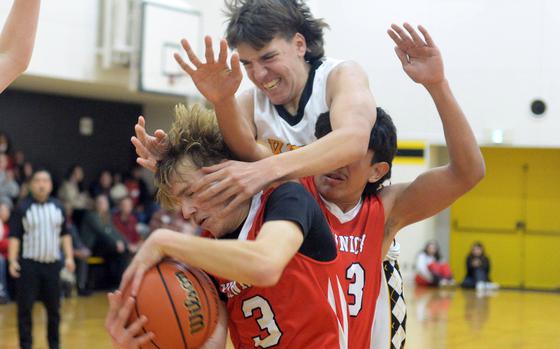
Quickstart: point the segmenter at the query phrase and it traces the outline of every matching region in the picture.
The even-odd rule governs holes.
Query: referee
[[[36,299],[40,298],[46,307],[48,320],[47,329],[48,344],[50,349],[59,349],[60,293],[60,271],[62,266],[60,252],[61,240],[65,256],[65,266],[70,272],[74,272],[75,266],[73,258],[71,237],[65,229],[65,217],[64,210],[60,202],[50,197],[52,189],[52,180],[49,171],[42,169],[33,173],[31,180],[31,197],[22,200],[10,218],[9,261],[9,272],[16,280],[16,292],[19,339],[21,349],[30,349],[32,345],[32,308]]]

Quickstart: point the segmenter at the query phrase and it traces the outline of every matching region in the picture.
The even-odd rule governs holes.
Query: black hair
[[[377,119],[370,133],[368,149],[373,151],[374,155],[372,159],[372,164],[380,162],[386,162],[389,166],[389,170],[384,176],[374,183],[368,183],[364,189],[363,195],[375,194],[380,190],[383,183],[391,177],[392,162],[395,156],[397,149],[397,137],[396,128],[391,118],[381,107],[377,107]],[[332,131],[332,127],[330,121],[330,112],[325,112],[319,116],[316,124],[315,137],[319,139]]]
[[[301,0],[225,0],[228,23],[226,31],[226,39],[230,47],[236,47],[241,43],[246,43],[255,49],[259,50],[269,43],[275,36],[279,35],[285,39],[291,39],[296,33],[300,33],[306,39],[307,51],[303,59],[309,62],[322,58],[324,54],[323,28],[328,28],[328,24],[322,19],[314,18],[308,6]]]

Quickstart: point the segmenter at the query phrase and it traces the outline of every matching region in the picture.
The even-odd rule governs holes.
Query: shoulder
[[[62,203],[59,199],[55,198],[49,198],[49,200],[48,201],[53,204],[58,208],[64,212],[64,207]]]
[[[20,200],[16,207],[14,211],[22,214],[29,209],[30,206],[32,205],[33,201],[30,197]]]
[[[362,78],[367,76],[365,71],[357,62],[348,60],[349,61],[341,61],[334,67],[329,75],[329,79],[328,83],[335,83],[342,80],[347,79],[359,77]]]

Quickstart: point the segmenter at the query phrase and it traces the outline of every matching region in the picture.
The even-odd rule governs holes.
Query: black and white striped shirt
[[[54,262],[60,259],[61,255],[60,250],[60,246],[61,236],[68,234],[65,228],[65,218],[64,209],[60,202],[56,199],[50,198],[44,203],[40,203],[31,198],[22,200],[10,218],[10,237],[18,238],[21,242],[21,247],[20,251],[21,255],[24,259],[30,259],[38,262],[47,263]]]

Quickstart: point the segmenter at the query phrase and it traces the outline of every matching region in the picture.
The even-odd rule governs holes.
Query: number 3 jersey
[[[368,196],[352,210],[344,214],[333,204],[327,202],[320,196],[315,185],[313,177],[307,177],[300,180],[316,199],[325,215],[335,237],[339,254],[337,262],[340,268],[339,273],[346,294],[348,306],[348,348],[359,349],[371,348],[374,318],[377,299],[380,291],[382,261],[381,256],[384,233],[384,210],[380,199],[372,195]]]
[[[217,278],[221,293],[227,297],[228,325],[232,342],[236,349],[255,348],[319,348],[324,349],[347,348],[347,341],[334,311],[342,311],[344,298],[341,288],[342,281],[337,281],[337,253],[335,243],[327,223],[317,203],[299,183],[287,183],[253,198],[249,215],[239,231],[224,237],[255,241],[264,222],[275,220],[285,220],[294,222],[300,226],[305,237],[301,247],[285,268],[278,283],[271,287],[263,288]]]

